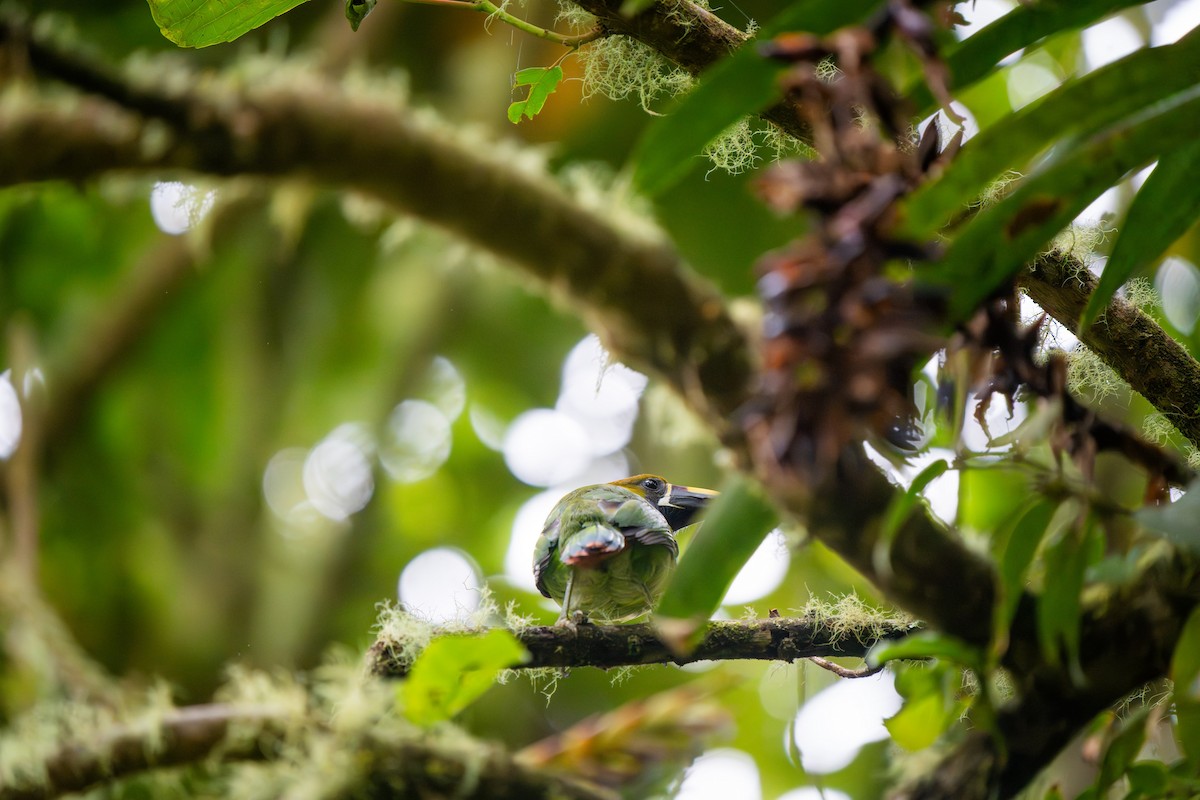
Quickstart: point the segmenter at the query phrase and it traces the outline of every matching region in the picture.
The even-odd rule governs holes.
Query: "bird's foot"
[[[561,615],[554,625],[557,627],[563,627],[573,629],[581,625],[591,624],[585,611],[580,610],[576,610],[569,615],[565,614]]]

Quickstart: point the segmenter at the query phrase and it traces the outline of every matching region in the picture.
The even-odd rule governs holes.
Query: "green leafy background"
[[[149,179],[112,178],[93,185],[25,187],[0,191],[0,322],[35,330],[41,359],[51,366],[73,363],[138,279],[140,265],[167,252],[192,260],[126,359],[59,430],[42,483],[41,585],[87,649],[113,672],[162,675],[185,702],[207,699],[231,659],[265,667],[313,668],[332,645],[360,649],[369,644],[378,601],[395,598],[398,575],[415,556],[437,545],[458,547],[476,561],[499,601],[548,623],[556,611],[503,577],[514,514],[538,490],[517,481],[463,413],[453,424],[450,459],[430,478],[411,484],[393,482],[377,469],[372,501],[349,521],[296,533],[264,504],[263,475],[273,456],[287,448],[310,448],[344,422],[379,429],[395,404],[420,394],[434,356],[449,358],[465,379],[468,405],[507,422],[526,409],[554,404],[564,357],[586,332],[576,315],[501,267],[455,247],[443,234],[410,225],[335,193],[295,185],[217,186],[225,202],[243,192],[239,213],[219,229],[176,241],[157,231],[148,209]],[[505,120],[515,70],[554,63],[562,49],[494,26],[489,35],[478,16],[389,2],[378,6],[353,38],[339,3],[307,3],[239,40],[188,54],[196,64],[226,65],[257,51],[302,55],[313,44],[407,74],[413,96],[462,125],[480,125],[492,140],[515,136],[530,144],[554,143],[554,167],[584,162],[619,171],[650,127],[642,148],[653,149],[688,112],[656,121],[635,107],[594,97],[581,105],[577,60],[565,59],[566,77],[536,119],[515,128]],[[662,178],[649,155],[639,173],[657,190],[653,211],[692,264],[732,297],[752,293],[754,258],[800,232],[797,222],[777,218],[750,196],[751,176],[685,168]],[[471,730],[519,747],[596,712],[706,674],[664,667],[639,670],[619,684],[600,670],[576,669],[548,700],[525,680],[498,687],[459,717]],[[835,679],[810,667],[728,663],[719,670],[744,678],[725,697],[739,719],[732,745],[755,756],[766,798],[812,782],[798,766],[789,730],[799,704]],[[1002,469],[979,469],[960,476],[960,522],[969,533],[1007,532],[1023,546],[1004,562],[1008,590],[1021,584],[1054,508],[1028,504],[1028,481]],[[720,486],[724,479],[713,442],[673,418],[679,409],[651,386],[628,451],[632,471],[647,469],[688,484]],[[82,3],[48,0],[37,9],[66,12],[85,44],[112,56],[172,50],[140,0]],[[802,608],[812,597],[873,592],[821,546],[809,543],[794,551],[787,580],[752,606],[756,615]],[[1073,582],[1039,613],[1047,646],[1070,656],[1078,582],[1099,557],[1088,547],[1090,531],[1051,527],[1046,562],[1065,564]],[[903,680],[902,692],[923,698],[890,725],[902,745],[921,746],[956,719],[953,676],[935,673]],[[966,95],[982,127],[1016,125],[1000,70],[974,84]],[[869,798],[883,778],[884,748],[867,747],[857,764],[825,779],[825,785]],[[1064,32],[1035,51],[1066,75],[1082,61],[1078,34]],[[1096,475],[1100,490],[1116,497],[1138,496],[1141,478],[1102,459]],[[1195,225],[1152,240],[1146,247],[1200,261]],[[1109,413],[1137,425],[1149,410],[1144,401],[1120,390],[1102,403]],[[769,0],[745,0],[719,12],[742,27],[747,15],[769,20],[777,4]],[[716,115],[731,119],[748,109],[718,86]],[[982,77],[991,61],[960,50],[964,73]],[[1176,670],[1194,673],[1195,619]],[[992,167],[1017,167],[1035,153],[1006,151]],[[1072,3],[1085,18],[1127,3]],[[995,274],[1011,270],[1024,253],[996,254]],[[983,176],[952,192],[956,204],[988,181]],[[1130,275],[1154,276],[1158,260],[1129,264]],[[1167,324],[1196,353],[1200,334]],[[1046,176],[1047,192],[1072,190],[1069,179]],[[529,16],[549,26],[555,10],[533,5]],[[899,74],[917,78],[913,63],[896,55]],[[1048,121],[1062,128],[1087,124],[1079,116]],[[938,226],[947,207],[939,205],[922,224]],[[958,251],[952,264],[976,266],[971,253]],[[1160,190],[1149,202],[1168,207],[1175,199]],[[993,48],[1000,55],[1028,43],[1019,39]],[[975,225],[1000,227],[1004,218],[981,216]],[[705,135],[721,130],[720,119],[704,119]],[[1138,165],[1158,153],[1152,140]]]

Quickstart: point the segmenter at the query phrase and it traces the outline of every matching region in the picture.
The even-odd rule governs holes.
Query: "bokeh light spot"
[[[305,448],[287,448],[276,453],[269,461],[264,471],[263,480],[263,494],[269,508],[279,519],[288,520],[293,518],[298,508],[308,500],[304,485],[303,474],[308,452]]]
[[[675,796],[677,800],[762,800],[761,780],[757,766],[753,758],[745,752],[730,748],[721,748],[704,752],[686,772],[678,792]]]
[[[362,425],[350,423],[339,426],[309,452],[303,467],[303,486],[308,499],[317,511],[333,521],[341,521],[365,507],[374,490],[371,459],[373,447],[368,434]]]
[[[793,725],[793,735],[805,771],[816,774],[827,774],[843,768],[849,764],[863,745],[889,737],[883,721],[899,711],[903,700],[895,690],[893,675],[885,671],[877,676],[853,680],[841,680],[812,697],[798,712]]]
[[[176,181],[155,183],[150,194],[150,211],[156,225],[161,231],[170,235],[181,235],[196,225],[211,211],[216,195],[216,190],[204,191],[194,186]]]
[[[433,622],[446,622],[468,616],[480,607],[481,574],[471,559],[457,548],[437,547],[423,552],[410,561],[403,570],[398,581],[398,598],[409,611]]]
[[[520,414],[509,427],[504,439],[503,452],[506,465],[519,480],[532,486],[549,486],[568,481],[581,472],[590,460],[591,448],[587,434],[579,422],[564,414],[550,409],[533,409]]]
[[[722,602],[726,606],[735,606],[754,601],[768,595],[778,587],[786,575],[790,561],[790,556],[783,535],[776,529],[768,534],[764,540],[736,576]]]
[[[424,400],[405,400],[396,406],[388,419],[379,448],[379,458],[385,470],[392,479],[402,483],[411,483],[425,479],[438,470],[451,454],[451,423],[438,407]]]
[[[1084,30],[1082,34],[1082,41],[1085,58],[1089,67],[1095,69],[1118,60],[1141,48],[1144,43],[1137,29],[1126,19],[1120,16],[1113,16]]]
[[[11,370],[0,373],[0,459],[6,460],[14,454],[19,445],[23,427],[22,413],[18,396],[12,383]]]
[[[1177,257],[1170,257],[1165,260],[1158,270],[1155,282],[1158,293],[1162,301],[1163,314],[1171,324],[1183,333],[1190,334],[1194,327],[1200,308],[1200,275],[1194,265],[1184,259]]]
[[[463,376],[450,360],[442,356],[435,356],[422,380],[417,394],[419,398],[427,401],[436,406],[450,422],[454,422],[462,413],[466,404],[466,385]]]

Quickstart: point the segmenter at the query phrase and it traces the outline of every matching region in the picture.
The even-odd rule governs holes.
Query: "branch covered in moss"
[[[749,40],[749,36],[706,9],[687,0],[659,0],[637,16],[629,17],[620,12],[624,0],[572,0],[579,6],[595,16],[601,29],[610,34],[623,35],[647,45],[694,76],[701,74]],[[781,101],[763,112],[762,117],[772,122],[788,134],[807,143],[811,134],[809,126],[801,117],[795,104]]]
[[[518,166],[517,159],[477,141],[466,141],[455,131],[401,105],[384,93],[351,95],[336,84],[313,74],[268,77],[253,88],[227,79],[171,90],[151,77],[134,85],[107,67],[64,52],[11,22],[0,24],[0,47],[23,48],[46,75],[103,98],[53,102],[21,95],[10,96],[0,122],[0,186],[47,180],[87,180],[110,172],[184,169],[218,175],[298,176],[367,193],[506,258],[545,285],[573,300],[613,350],[637,355],[640,365],[666,378],[713,419],[725,419],[744,399],[751,372],[751,358],[746,340],[729,316],[719,293],[692,272],[668,243],[643,230],[634,231],[585,207],[543,172]]]
[[[85,742],[69,742],[45,759],[41,767],[42,776],[19,782],[0,782],[0,800],[38,800],[81,791],[102,783],[152,769],[200,762],[218,753],[221,759],[230,761],[266,758],[281,735],[283,712],[269,707],[247,708],[215,704],[183,708],[166,713],[152,731],[142,726],[115,726],[109,731]],[[262,733],[246,741],[227,741],[230,728],[236,725],[251,725]]]
[[[1195,407],[1200,394],[1200,363],[1148,316],[1126,301],[1116,297],[1100,318],[1085,331],[1078,332],[1078,321],[1097,283],[1097,279],[1077,257],[1055,250],[1042,256],[1020,278],[1020,284],[1035,302],[1074,333],[1137,391],[1158,408],[1193,445],[1200,448],[1200,411]]]
[[[981,800],[992,797],[1012,797],[1019,793],[1090,720],[1121,698],[1167,672],[1185,620],[1200,601],[1200,585],[1195,581],[1196,560],[1174,552],[1159,555],[1133,583],[1112,588],[1106,595],[1089,603],[1082,616],[1079,655],[1080,678],[1076,679],[1060,664],[1047,663],[1037,648],[1034,631],[1023,631],[1024,646],[1008,658],[1019,666],[1016,700],[999,712],[998,725],[1006,747],[999,749],[994,734],[976,729],[935,768],[894,797],[904,800]]]
[[[653,664],[685,664],[699,661],[741,659],[790,661],[810,657],[864,657],[874,644],[884,640],[901,638],[921,628],[919,624],[902,618],[863,611],[858,614],[833,611],[828,614],[816,614],[799,617],[708,622],[698,647],[686,657],[673,653],[650,623],[603,625],[586,623],[575,626],[529,626],[512,631],[530,655],[530,660],[513,668],[520,669],[594,666],[604,668]],[[415,655],[409,646],[385,631],[368,651],[368,671],[384,677],[404,677]]]
[[[166,712],[150,726],[116,726],[85,741],[64,745],[40,763],[40,776],[0,784],[0,800],[42,800],[77,792],[152,770],[215,761],[226,762],[267,761],[282,757],[288,729],[296,722],[286,708],[213,704],[187,707]],[[344,744],[355,749],[356,792],[347,791],[345,795],[414,798],[449,796],[482,800],[556,798],[571,800],[613,800],[609,791],[526,766],[498,747],[460,738],[453,746],[417,735],[403,738],[368,733]]]

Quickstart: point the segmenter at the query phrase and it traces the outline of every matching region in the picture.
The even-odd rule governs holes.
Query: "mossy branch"
[[[40,779],[0,784],[0,800],[46,800],[157,769],[213,762],[269,761],[284,756],[283,743],[295,721],[289,708],[227,704],[213,704],[180,708],[165,713],[151,726],[114,726],[83,743],[65,744],[42,762]],[[346,796],[379,796],[409,798],[451,796],[478,800],[556,798],[571,800],[613,800],[613,793],[592,785],[526,766],[498,747],[461,739],[453,746],[422,738],[418,733],[407,739],[367,733],[343,744],[354,749],[360,794],[348,792]]]
[[[67,102],[11,97],[0,121],[0,186],[48,180],[84,180],[114,172],[183,169],[217,175],[298,176],[370,194],[508,259],[540,282],[572,299],[609,346],[679,388],[712,420],[727,420],[747,395],[752,359],[747,341],[728,313],[721,295],[691,270],[668,243],[644,232],[633,232],[584,206],[542,172],[525,169],[385,96],[352,96],[335,83],[310,74],[253,87],[217,80],[173,92],[149,79],[132,87],[107,67],[61,52],[10,22],[0,24],[0,47],[23,47],[48,75],[106,99]]]
[[[1146,314],[1121,298],[1114,298],[1101,316],[1085,331],[1078,331],[1078,321],[1099,280],[1078,257],[1062,251],[1053,251],[1039,257],[1020,277],[1020,284],[1034,301],[1076,335],[1133,388],[1153,404],[1195,447],[1200,448],[1200,363]]]
[[[575,626],[529,626],[512,631],[530,654],[530,660],[513,669],[566,668],[590,666],[604,668],[656,664],[685,664],[709,660],[772,660],[788,662],[809,657],[864,657],[877,642],[905,637],[920,628],[919,623],[893,616],[866,615],[862,617],[813,614],[795,618],[773,618],[709,622],[696,649],[684,657],[672,652],[650,623],[611,625],[582,624]],[[368,671],[383,677],[404,677],[412,663],[413,649],[384,631],[368,652]],[[455,631],[450,635],[471,635],[472,631]]]

